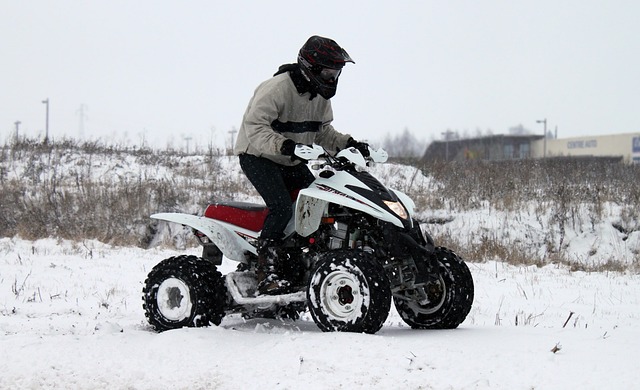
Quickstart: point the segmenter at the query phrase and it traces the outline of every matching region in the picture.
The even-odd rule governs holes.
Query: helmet
[[[346,51],[337,44],[334,40],[318,36],[311,36],[300,50],[298,56],[298,62],[303,73],[317,93],[324,97],[325,99],[329,99],[335,95],[337,87],[338,79],[342,69],[347,62],[355,63]]]

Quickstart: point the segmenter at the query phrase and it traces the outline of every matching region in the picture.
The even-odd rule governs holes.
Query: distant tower
[[[21,123],[21,121],[16,121],[15,123],[14,121],[15,127],[15,140],[18,141],[19,139],[19,126]]]

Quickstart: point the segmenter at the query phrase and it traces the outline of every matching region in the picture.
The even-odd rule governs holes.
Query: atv
[[[415,329],[453,329],[464,321],[472,306],[474,291],[472,275],[464,261],[451,250],[438,246],[413,217],[415,203],[402,192],[388,188],[366,171],[368,163],[386,162],[388,155],[383,149],[369,149],[370,155],[366,158],[355,148],[343,149],[333,156],[317,145],[297,145],[295,155],[303,161],[315,161],[316,179],[308,188],[301,189],[295,196],[293,217],[286,229],[283,250],[287,256],[276,263],[276,272],[292,284],[293,290],[281,295],[261,295],[256,292],[257,242],[268,209],[264,205],[240,202],[222,202],[208,205],[202,216],[178,213],[153,214],[152,218],[189,226],[203,248],[202,256],[182,255],[163,260],[150,271],[143,287],[143,307],[149,323],[157,331],[188,327],[219,325],[226,314],[239,313],[246,317],[298,319],[307,309],[317,326],[324,332],[334,331],[374,333],[380,330],[388,316],[392,300],[402,320]],[[223,275],[218,269],[223,259],[238,262],[237,270]]]

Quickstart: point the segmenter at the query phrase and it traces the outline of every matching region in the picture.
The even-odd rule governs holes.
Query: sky
[[[543,134],[542,120],[561,137],[639,132],[640,70],[640,2],[629,0],[575,0],[397,1],[392,2],[348,1],[188,1],[20,1],[0,0],[0,143],[15,135],[17,120],[20,135],[44,137],[47,105],[41,102],[49,98],[49,137],[69,137],[158,147],[215,144],[228,147],[256,86],[274,73],[281,64],[294,62],[301,46],[313,34],[332,38],[347,50],[356,63],[347,65],[341,76],[337,95],[332,99],[335,129],[374,143],[408,130],[424,141],[442,138],[443,131],[454,130],[465,136],[483,133],[504,134],[518,124],[535,133]]]

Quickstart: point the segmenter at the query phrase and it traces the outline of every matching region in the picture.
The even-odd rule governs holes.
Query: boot
[[[281,249],[279,240],[269,239],[260,239],[258,243],[258,262],[256,271],[257,283],[257,291],[258,295],[277,295],[289,292],[291,286],[290,282],[279,277],[276,271],[275,265],[278,257],[287,256]]]

